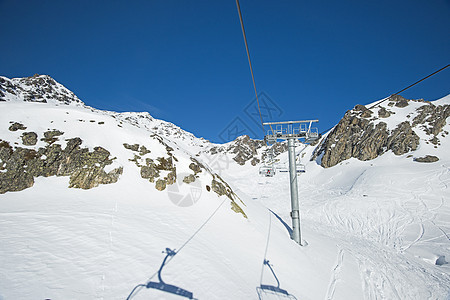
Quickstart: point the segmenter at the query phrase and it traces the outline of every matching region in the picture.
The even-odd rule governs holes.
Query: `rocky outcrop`
[[[436,145],[441,144],[438,136],[443,130],[443,128],[446,124],[446,120],[450,115],[450,105],[441,105],[437,106],[430,103],[422,106],[417,110],[418,114],[413,120],[413,126],[416,126],[424,130],[426,134],[430,136],[429,141]]]
[[[189,184],[193,182],[195,182],[196,177],[195,176],[195,175],[190,174],[186,176],[185,176],[183,180],[183,182]]]
[[[435,105],[422,99],[416,100],[409,100],[398,95],[394,95],[389,98],[388,107],[378,107],[378,118],[374,117],[368,118],[372,113],[368,109],[361,105],[357,105],[354,109],[347,112],[341,120],[329,134],[316,148],[311,161],[322,155],[321,164],[324,167],[331,167],[343,161],[352,157],[361,160],[368,160],[373,159],[390,150],[397,155],[401,155],[417,149],[419,145],[420,139],[414,130],[422,130],[430,138],[425,142],[434,144],[436,149],[440,144],[439,137],[445,137],[448,133],[442,131],[447,122],[447,118],[450,117],[450,105]],[[381,120],[392,116],[395,112],[391,111],[389,107],[403,108],[413,103],[421,102],[421,106],[417,108],[415,113],[410,113],[406,118],[416,115],[412,120],[406,120],[398,124],[396,128],[389,130],[386,123]],[[424,160],[432,160],[435,158],[424,158]],[[422,158],[414,159],[420,162]]]
[[[392,112],[389,111],[383,107],[379,109],[378,113],[378,117],[383,118],[387,118],[391,116]]]
[[[34,183],[34,178],[41,176],[47,177],[52,176],[70,176],[69,187],[85,189],[89,189],[102,184],[116,183],[122,172],[121,166],[107,173],[104,169],[104,167],[113,163],[114,158],[110,158],[110,152],[101,147],[95,147],[93,152],[81,147],[82,141],[79,137],[66,140],[67,144],[63,150],[60,144],[49,144],[36,150],[19,147],[12,148],[7,141],[0,141],[0,185],[0,194],[10,191],[19,191],[31,187]],[[29,136],[37,137],[37,133],[28,133]],[[55,135],[50,138],[55,140]]]
[[[173,162],[177,160],[172,153],[173,149],[166,144],[162,139],[158,139],[161,144],[165,145],[168,157],[157,157],[155,160],[149,157],[143,158],[147,154],[152,152],[143,145],[135,144],[131,145],[126,143],[123,144],[124,148],[125,148],[134,152],[134,158],[129,160],[134,162],[140,169],[140,174],[142,178],[147,179],[151,182],[155,184],[155,188],[160,191],[164,190],[166,186],[175,183],[177,178],[176,172],[176,168]],[[160,178],[163,171],[168,171],[166,176],[164,178]]]
[[[265,142],[260,140],[255,140],[251,139],[248,135],[243,135],[245,136],[238,137],[234,142],[226,151],[237,155],[232,159],[240,165],[244,165],[248,161],[255,157],[257,154],[257,150],[265,145]]]
[[[387,130],[387,123],[381,122],[375,124],[366,118],[371,115],[367,110],[358,105],[355,109],[348,111],[323,142],[316,148],[312,160],[316,159],[319,155],[323,154],[321,161],[322,166],[328,168],[352,157],[365,161],[373,159],[386,152],[392,150],[397,156],[417,149],[419,142],[419,137],[412,129],[408,121],[402,122],[393,130]]]
[[[206,187],[208,191],[212,190],[214,192],[219,196],[223,196],[224,195],[228,197],[231,201],[231,209],[237,213],[239,213],[243,215],[243,217],[247,218],[247,216],[243,210],[238,204],[236,201],[238,198],[242,204],[245,205],[239,197],[233,192],[231,188],[219,175],[215,174],[213,174],[213,178],[211,183],[211,187],[207,186]]]
[[[11,126],[10,124],[9,131],[13,131],[24,130],[28,128],[26,127],[22,124],[17,122],[13,122]]]
[[[29,146],[33,146],[36,145],[38,136],[37,135],[36,133],[32,132],[26,132],[21,135],[23,145]]]
[[[387,150],[391,150],[397,155],[401,155],[406,153],[410,151],[416,150],[419,144],[419,138],[417,134],[413,131],[408,121],[404,121],[397,126],[390,134],[388,138],[385,146]]]
[[[439,158],[437,156],[427,155],[423,157],[414,158],[414,161],[417,162],[426,163],[430,163],[439,161]]]
[[[408,106],[408,102],[409,100],[399,95],[391,95],[388,100],[389,100],[388,106],[395,106],[401,108]]]

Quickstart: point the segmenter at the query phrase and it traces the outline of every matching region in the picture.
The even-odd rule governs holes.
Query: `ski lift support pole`
[[[268,122],[267,123],[263,123],[263,125],[269,125],[271,129],[267,134],[265,138],[275,143],[278,139],[287,140],[288,142],[289,167],[290,179],[291,209],[292,227],[293,230],[291,238],[300,245],[303,246],[302,242],[300,224],[300,218],[298,194],[298,189],[296,165],[295,146],[295,140],[304,139],[306,143],[319,139],[317,128],[311,128],[313,122],[318,122],[318,120],[305,120],[303,121]],[[306,130],[299,125],[298,129],[293,127],[298,123],[310,123]],[[272,125],[278,125],[276,130],[272,130]]]

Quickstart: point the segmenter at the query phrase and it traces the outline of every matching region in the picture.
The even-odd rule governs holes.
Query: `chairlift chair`
[[[301,164],[297,164],[296,167],[296,172],[299,173],[303,173],[307,172],[305,170],[305,165]]]
[[[280,163],[276,164],[276,170],[279,172],[289,172],[289,170],[286,165],[286,163]]]
[[[279,165],[276,166],[276,170],[281,173],[285,173],[289,172],[289,168],[288,168],[284,165],[279,164]],[[301,164],[297,164],[296,167],[296,172],[299,173],[304,173],[306,172],[305,167],[305,165]]]
[[[275,174],[275,168],[272,166],[264,165],[259,168],[259,175],[267,177],[273,177]]]

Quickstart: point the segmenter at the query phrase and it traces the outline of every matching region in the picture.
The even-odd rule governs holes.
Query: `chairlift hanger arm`
[[[315,119],[317,120],[309,120],[293,121],[289,121],[273,122],[266,122],[262,124],[264,125],[277,125],[288,124],[305,123],[318,122],[319,120]]]

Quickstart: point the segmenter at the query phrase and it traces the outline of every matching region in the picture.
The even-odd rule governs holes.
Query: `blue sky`
[[[172,122],[200,137],[219,142],[229,140],[237,134],[247,133],[254,137],[262,138],[262,130],[253,119],[254,94],[236,7],[234,0],[220,1],[30,1],[0,0],[2,27],[0,74],[7,77],[23,77],[35,74],[48,74],[78,95],[86,104],[97,108],[118,111],[148,111],[155,117]],[[240,0],[258,90],[267,104],[264,121],[293,120],[317,118],[320,132],[336,124],[347,110],[358,104],[366,104],[390,95],[449,63],[450,59],[450,2],[445,0],[311,1],[270,1]],[[403,93],[404,97],[434,100],[450,93],[450,67],[444,71]]]

